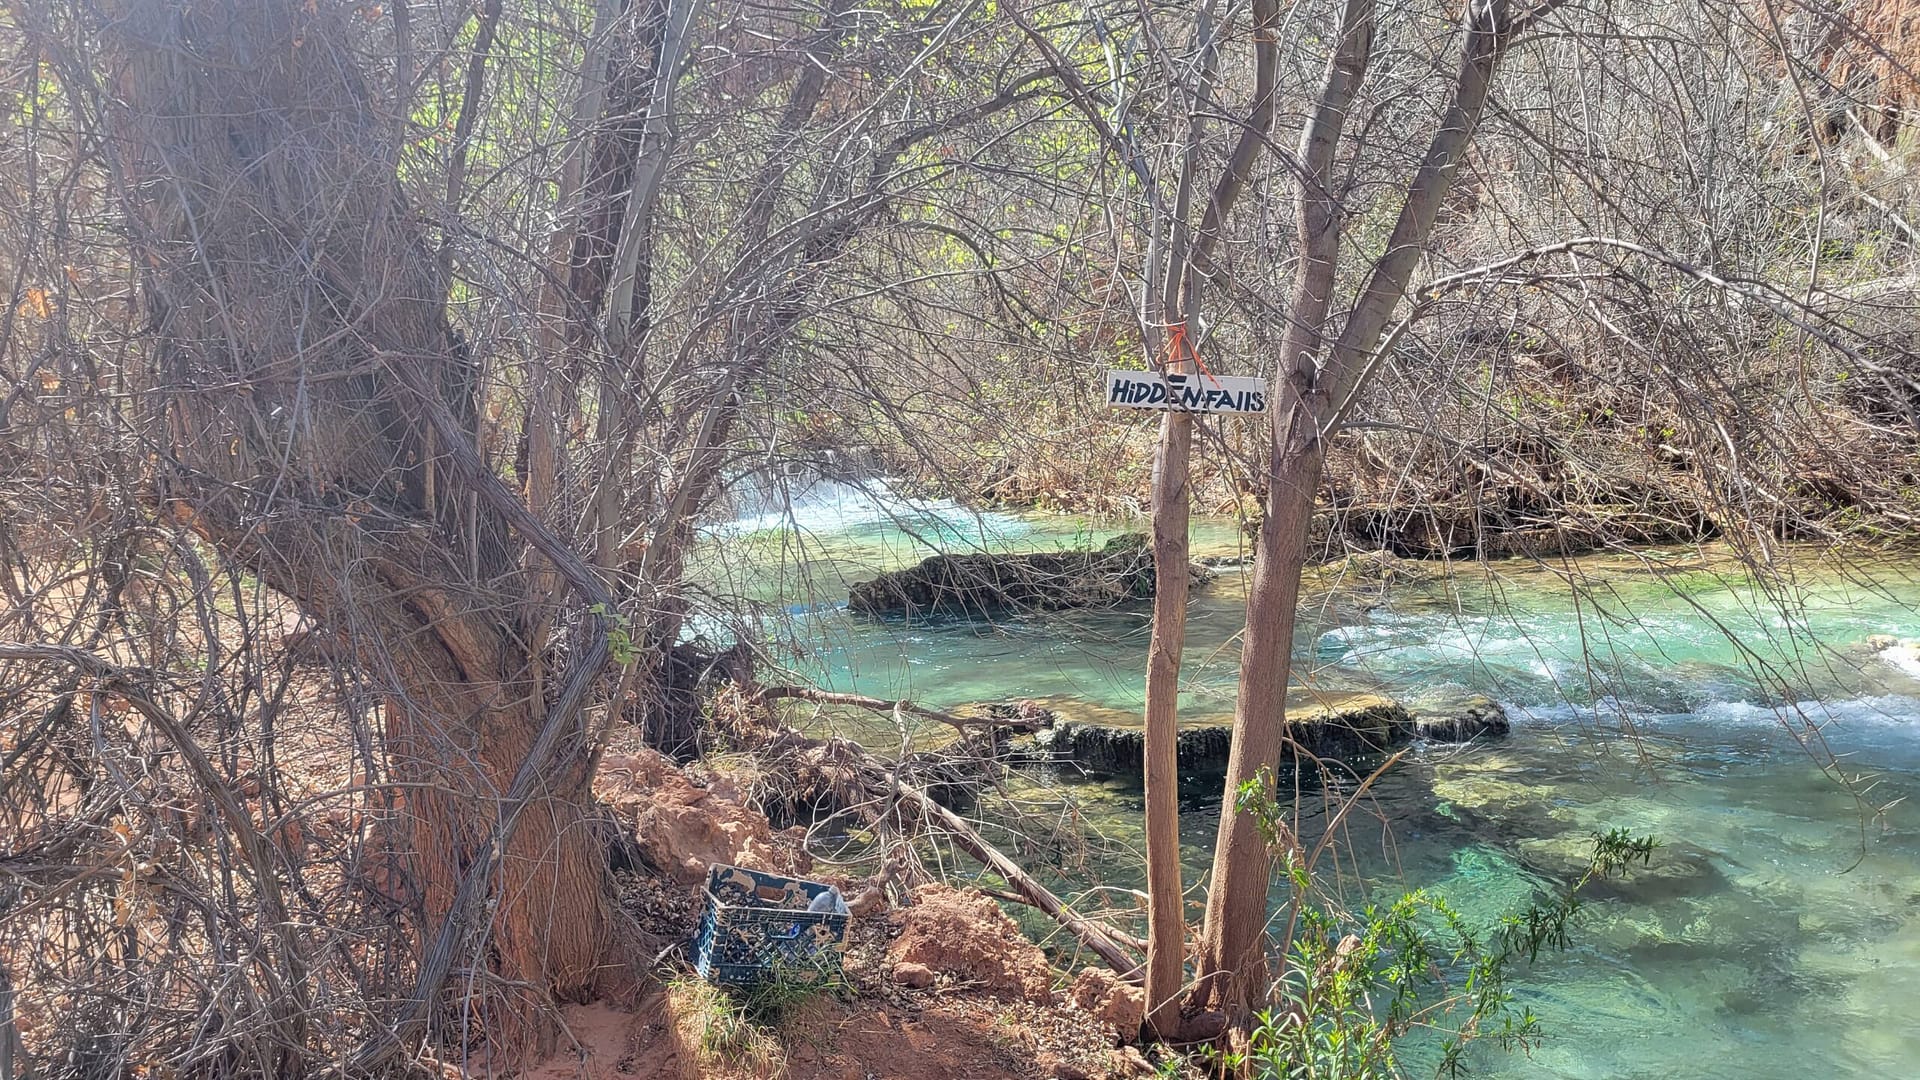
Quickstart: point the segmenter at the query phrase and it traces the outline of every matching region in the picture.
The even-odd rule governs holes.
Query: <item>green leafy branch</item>
[[[1488,1038],[1507,1050],[1532,1048],[1541,1036],[1540,1020],[1530,1009],[1516,1004],[1509,983],[1520,962],[1535,963],[1542,952],[1567,949],[1584,887],[1649,862],[1658,842],[1617,829],[1596,835],[1588,868],[1563,891],[1504,916],[1491,928],[1477,929],[1439,893],[1425,888],[1408,891],[1386,905],[1369,905],[1355,914],[1318,903],[1309,868],[1302,863],[1267,773],[1240,789],[1235,803],[1254,816],[1275,857],[1276,876],[1291,888],[1297,919],[1281,950],[1283,969],[1275,985],[1275,1006],[1260,1014],[1245,1051],[1221,1056],[1229,1071],[1268,1080],[1370,1080],[1401,1075],[1398,1047],[1408,1035],[1422,1030],[1440,1035],[1437,1074],[1459,1076],[1464,1070],[1464,1051],[1471,1042]]]
[[[595,603],[588,608],[589,613],[602,619],[605,624],[609,653],[616,663],[624,666],[633,663],[637,654],[631,630],[631,620],[625,615],[603,603]]]

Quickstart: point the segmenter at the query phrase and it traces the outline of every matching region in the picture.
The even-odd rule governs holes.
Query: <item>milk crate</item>
[[[808,907],[832,888],[824,883],[789,878],[722,864],[712,864],[706,889],[706,905],[694,946],[696,971],[703,978],[720,985],[751,985],[776,978],[823,982],[839,976],[849,917],[842,905],[839,911],[808,911]]]

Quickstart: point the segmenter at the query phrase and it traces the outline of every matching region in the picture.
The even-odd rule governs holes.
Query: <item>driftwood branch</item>
[[[925,789],[903,777],[908,758],[904,751],[899,762],[886,762],[857,744],[842,739],[818,740],[784,724],[765,730],[761,749],[800,754],[823,752],[850,776],[859,796],[842,800],[847,806],[862,802],[853,811],[881,830],[912,819],[947,831],[960,848],[1006,881],[1019,900],[1045,913],[1119,974],[1137,983],[1145,977],[1138,951],[1128,938],[1071,910],[1063,901],[987,840],[966,819],[935,800]],[[903,703],[876,702],[882,711],[892,712],[897,718],[910,711]],[[861,702],[857,695],[826,695]],[[812,700],[811,693],[793,695]]]
[[[782,698],[808,701],[820,704],[855,707],[882,713],[900,712],[949,725],[961,730],[998,727],[1019,728],[1036,726],[1031,721],[985,717],[964,717],[904,700],[892,701],[855,694],[832,692],[804,686],[771,686],[761,688],[752,696],[755,703],[764,704]]]
[[[1142,976],[1141,963],[1111,932],[1074,912],[1042,884],[1022,870],[1015,862],[990,844],[964,818],[938,803],[921,790],[903,781],[895,780],[895,791],[927,820],[935,822],[952,834],[955,841],[972,856],[1006,880],[1020,897],[1052,918],[1117,972],[1131,980],[1138,981]]]

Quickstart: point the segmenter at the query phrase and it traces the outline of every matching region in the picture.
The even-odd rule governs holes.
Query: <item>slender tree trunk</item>
[[[1373,25],[1371,0],[1349,0],[1321,94],[1302,138],[1298,217],[1301,252],[1272,400],[1286,407],[1275,419],[1267,508],[1260,528],[1253,581],[1250,587],[1235,726],[1202,944],[1199,1002],[1225,1011],[1240,1025],[1267,987],[1263,942],[1270,871],[1268,852],[1253,817],[1233,809],[1238,790],[1278,764],[1287,737],[1286,700],[1301,578],[1329,422],[1366,377],[1392,311],[1399,305],[1472,137],[1507,42],[1553,7],[1553,0],[1511,20],[1505,0],[1478,0],[1470,5],[1459,68],[1446,110],[1418,169],[1405,186],[1406,195],[1385,252],[1376,261],[1338,338],[1329,346],[1322,331],[1331,308],[1341,211],[1329,180],[1344,121],[1370,56]]]
[[[1146,683],[1144,766],[1149,906],[1146,990],[1149,1028],[1163,1037],[1175,1036],[1181,1024],[1179,994],[1185,985],[1186,927],[1179,845],[1178,696],[1190,578],[1189,564],[1191,415],[1170,412],[1163,418],[1155,468],[1152,508],[1156,589]],[[1220,175],[1215,180],[1198,229],[1189,228],[1204,135],[1218,73],[1218,49],[1210,11],[1202,9],[1195,25],[1200,57],[1174,206],[1167,223],[1165,262],[1160,281],[1147,283],[1144,327],[1146,340],[1156,349],[1162,320],[1169,338],[1166,370],[1199,377],[1197,345],[1204,273],[1222,236],[1225,218],[1243,190],[1275,116],[1278,6],[1273,0],[1257,0],[1253,3],[1255,84],[1249,112]],[[1147,261],[1150,274],[1160,265],[1158,252],[1150,249]]]
[[[1235,735],[1230,750],[1222,815],[1216,841],[1199,970],[1201,1000],[1206,1006],[1233,1009],[1257,998],[1266,985],[1267,974],[1260,948],[1266,921],[1270,865],[1267,844],[1252,816],[1234,810],[1238,790],[1278,763],[1287,738],[1285,708],[1301,575],[1323,460],[1316,416],[1296,405],[1276,423],[1281,442],[1270,474],[1266,510],[1258,531],[1256,562],[1249,587]]]
[[[1240,788],[1277,764],[1286,735],[1286,701],[1299,582],[1322,459],[1320,424],[1327,411],[1326,394],[1316,383],[1337,268],[1340,210],[1332,183],[1332,169],[1347,114],[1370,58],[1373,23],[1372,0],[1348,0],[1319,99],[1301,138],[1296,217],[1300,253],[1289,303],[1291,317],[1281,342],[1281,363],[1269,397],[1274,413],[1267,501],[1256,543],[1255,566],[1249,590],[1235,726],[1202,936],[1197,1005],[1237,1012],[1236,1022],[1244,1022],[1245,1005],[1266,983],[1259,947],[1266,916],[1269,869],[1268,853],[1254,818],[1235,809]]]
[[[1144,793],[1146,824],[1148,913],[1148,956],[1146,984],[1150,1029],[1163,1036],[1172,1036],[1179,1026],[1178,995],[1184,984],[1186,933],[1183,884],[1179,860],[1178,761],[1178,695],[1189,587],[1189,469],[1192,417],[1171,411],[1162,417],[1152,494],[1152,546],[1156,583],[1146,677],[1144,749]]]

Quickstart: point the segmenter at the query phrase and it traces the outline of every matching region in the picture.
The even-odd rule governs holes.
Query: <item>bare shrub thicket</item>
[[[1160,169],[1222,175],[1258,85],[1249,8],[1204,4],[1206,34],[1131,4],[741,4],[725,0],[359,4],[336,0],[28,0],[0,15],[0,590],[0,1058],[79,1075],[367,1073],[482,1049],[551,1046],[550,1005],[620,990],[641,944],[615,907],[588,782],[610,724],[634,721],[669,752],[694,752],[699,722],[679,675],[727,643],[691,640],[690,626],[753,623],[742,602],[688,580],[698,526],[739,478],[850,450],[967,490],[1074,501],[1087,476],[1145,486],[1145,429],[1098,412],[1099,369],[1154,360],[1146,200],[1131,145]],[[1800,537],[1907,520],[1911,481],[1913,192],[1903,104],[1875,89],[1906,73],[1907,48],[1867,49],[1841,9],[1651,0],[1527,14],[1381,355],[1330,447],[1329,491],[1352,540],[1454,552],[1491,524],[1561,536],[1584,514],[1603,541],[1733,530]],[[1344,7],[1315,1],[1272,14],[1273,118],[1200,277],[1199,352],[1217,372],[1272,374],[1298,318],[1295,144],[1317,101]],[[1377,12],[1372,70],[1353,90],[1349,127],[1303,187],[1344,229],[1330,261],[1337,319],[1375,265],[1456,74],[1461,11],[1424,4]],[[1199,424],[1200,482],[1256,513],[1269,492],[1264,428]]]
[[[1914,510],[1911,468],[1879,469],[1878,461],[1911,458],[1915,310],[1913,128],[1896,123],[1879,142],[1833,126],[1836,115],[1902,116],[1882,93],[1912,66],[1910,53],[1866,11],[1709,3],[1560,8],[1511,53],[1413,287],[1431,284],[1331,446],[1323,535],[1335,548],[1388,546],[1409,554],[1500,554],[1744,533],[1818,539],[1901,525]],[[951,471],[988,496],[1100,510],[1146,506],[1151,421],[1100,409],[1098,376],[1106,366],[1139,362],[1144,343],[1116,305],[1135,303],[1146,237],[1111,209],[1133,195],[1124,163],[1108,159],[1088,175],[1102,198],[1054,241],[1018,239],[1051,274],[1036,302],[1057,314],[1039,332],[954,364],[1006,388],[954,422],[986,467]],[[1351,289],[1383,246],[1397,206],[1395,185],[1414,165],[1448,71],[1440,8],[1382,13],[1377,50],[1340,164],[1343,288]],[[1283,147],[1262,163],[1244,213],[1233,215],[1219,258],[1200,352],[1216,372],[1267,374],[1288,316],[1284,284],[1295,254],[1284,197],[1290,169]],[[1201,433],[1195,493],[1210,510],[1257,510],[1263,447],[1246,421],[1226,420]],[[1325,42],[1285,35],[1277,132],[1298,132]],[[1177,121],[1135,104],[1129,120],[1177,147]],[[1324,26],[1325,16],[1298,10],[1289,26]]]

